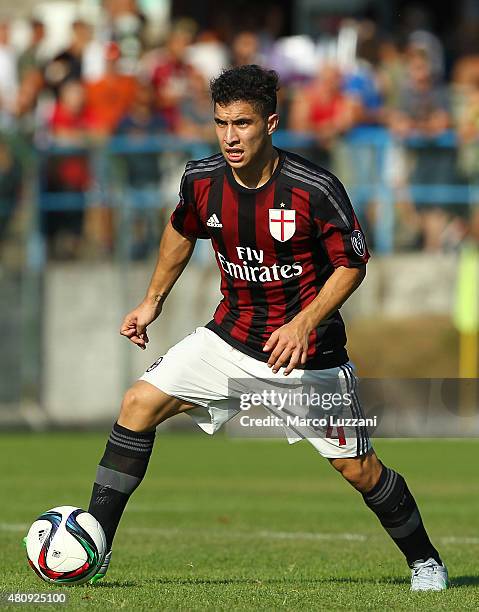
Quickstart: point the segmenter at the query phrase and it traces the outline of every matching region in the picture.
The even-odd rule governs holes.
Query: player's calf
[[[403,553],[410,567],[419,560],[425,561],[430,558],[434,559],[438,564],[442,564],[439,554],[430,541],[422,521],[418,506],[403,477],[399,473],[383,465],[379,480],[372,489],[363,495],[365,503],[377,516],[382,525]]]
[[[125,395],[118,421],[114,424],[98,467],[88,510],[101,524],[105,533],[108,549],[111,549],[112,542],[123,512],[130,497],[144,478],[154,444],[156,425],[187,408],[181,401],[165,394],[148,383],[139,381]],[[95,578],[95,581],[105,575],[111,558],[109,554],[102,569]]]
[[[411,590],[441,590],[447,587],[447,570],[443,564],[438,552],[432,544],[426,531],[416,502],[403,477],[393,470],[384,466],[371,449],[367,454],[357,458],[335,459],[331,461],[332,465],[361,493],[366,504],[376,515],[384,528],[405,556],[408,564],[412,570]]]
[[[115,423],[108,439],[104,453],[98,466],[88,511],[99,521],[103,528],[106,536],[108,551],[111,547],[112,541],[121,517],[131,495],[144,478],[153,447],[155,436],[155,430],[147,432],[136,432]]]

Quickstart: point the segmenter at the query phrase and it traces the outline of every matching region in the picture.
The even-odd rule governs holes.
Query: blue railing
[[[121,208],[128,205],[115,193],[112,167],[115,159],[128,156],[182,152],[189,158],[198,159],[214,152],[217,148],[207,143],[183,140],[169,135],[155,136],[140,137],[115,136],[104,145],[79,148],[65,147],[53,145],[37,150],[39,166],[38,179],[38,209],[42,212],[79,209],[88,206],[104,206]],[[353,130],[343,138],[342,143],[351,155],[350,166],[363,163],[366,148],[371,159],[368,163],[368,176],[359,176],[350,184],[346,185],[354,205],[360,208],[367,202],[373,200],[378,204],[374,230],[375,252],[383,254],[392,253],[394,245],[395,213],[394,209],[395,195],[386,173],[385,166],[388,152],[395,142],[388,130],[378,127],[361,127]],[[46,180],[46,167],[51,157],[66,157],[80,154],[88,159],[90,171],[93,177],[92,187],[85,191],[49,192]],[[442,205],[469,204],[479,199],[478,187],[465,183],[440,183],[435,180],[434,184],[412,184],[407,187],[412,201],[420,201],[422,205]],[[128,199],[137,209],[160,208],[166,204],[158,188],[123,185],[128,194]],[[317,145],[313,135],[279,130],[274,137],[274,145],[285,149],[300,150],[307,155]],[[411,149],[454,149],[458,146],[454,132],[448,132],[434,139],[426,139],[419,137],[410,138],[404,145]]]

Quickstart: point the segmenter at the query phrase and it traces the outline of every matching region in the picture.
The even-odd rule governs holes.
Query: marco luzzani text
[[[240,425],[244,427],[276,427],[283,426],[324,428],[333,427],[355,427],[360,426],[377,427],[377,417],[363,418],[350,418],[337,415],[338,409],[349,408],[353,402],[352,393],[333,393],[295,392],[290,390],[286,392],[282,392],[273,389],[260,392],[244,393],[240,395],[240,410],[247,411],[253,407],[271,407],[279,411],[285,411],[282,416],[270,415],[263,417],[253,417],[244,413],[240,418]],[[288,414],[289,411],[296,412],[298,407],[308,408],[308,415]],[[311,412],[314,408],[324,411],[321,416],[311,416]]]

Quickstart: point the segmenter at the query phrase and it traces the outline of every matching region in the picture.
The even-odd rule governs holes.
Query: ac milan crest
[[[269,209],[269,229],[272,236],[278,241],[285,242],[293,236],[295,232],[295,210],[279,209]]]
[[[351,242],[353,249],[357,255],[364,258],[366,251],[364,236],[360,230],[354,230],[351,234]]]

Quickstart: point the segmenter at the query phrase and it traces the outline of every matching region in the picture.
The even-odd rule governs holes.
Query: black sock
[[[442,563],[438,552],[431,543],[424,526],[416,503],[403,477],[393,470],[383,466],[380,479],[373,489],[363,496],[366,504],[378,517],[382,525],[406,557],[407,563],[411,566],[416,560],[426,560],[432,556],[438,563]]]
[[[155,437],[155,432],[134,432],[115,423],[106,446],[105,452],[99,464],[88,510],[99,522],[103,527],[107,540],[108,550],[110,550],[115,533],[124,510],[130,496],[141,482],[146,472]]]

